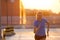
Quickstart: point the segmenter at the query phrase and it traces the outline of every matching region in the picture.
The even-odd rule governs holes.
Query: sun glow
[[[60,4],[59,0],[22,0],[24,7],[24,8],[29,9],[39,9],[48,10],[52,10],[52,11],[57,13],[60,12]]]
[[[24,6],[21,0],[20,1],[20,24],[26,24],[26,15],[25,11]]]

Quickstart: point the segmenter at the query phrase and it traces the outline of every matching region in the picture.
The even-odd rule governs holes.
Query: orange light
[[[24,7],[22,1],[20,0],[20,24],[26,24],[26,15]]]
[[[59,3],[60,0],[22,0],[23,3],[25,8],[32,9],[37,9],[48,10],[52,10],[52,11],[57,13],[60,12],[60,1]]]

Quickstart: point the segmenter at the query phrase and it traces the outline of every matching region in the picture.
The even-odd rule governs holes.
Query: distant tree
[[[59,15],[60,17],[60,13],[59,11]]]
[[[43,10],[42,12],[44,16],[50,16],[50,12],[46,10]]]

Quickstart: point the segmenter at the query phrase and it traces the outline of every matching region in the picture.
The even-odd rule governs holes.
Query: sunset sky
[[[38,9],[47,10],[52,10],[52,11],[57,13],[60,12],[60,0],[22,0],[22,4],[23,3],[25,9],[37,9],[40,10]]]

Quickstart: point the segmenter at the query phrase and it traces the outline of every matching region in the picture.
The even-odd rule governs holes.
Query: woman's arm
[[[37,27],[34,27],[34,33],[36,33],[38,29]]]
[[[49,22],[47,22],[47,36],[49,36]]]

